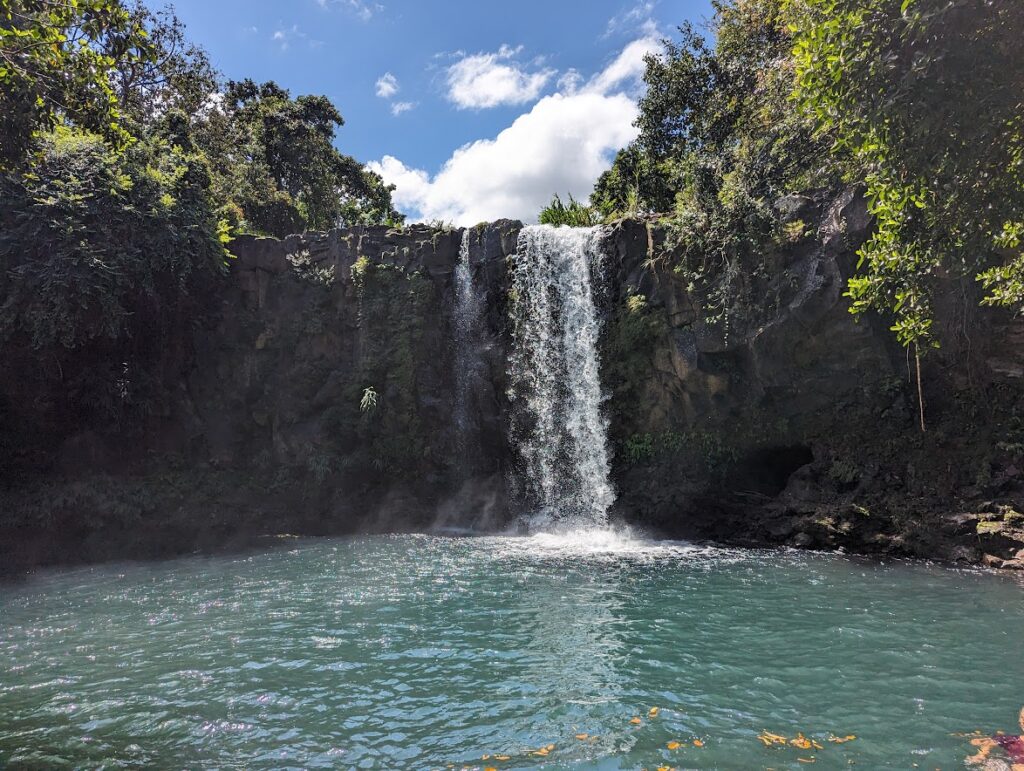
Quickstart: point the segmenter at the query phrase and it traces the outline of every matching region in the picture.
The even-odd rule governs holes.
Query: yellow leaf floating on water
[[[496,771],[498,770],[494,767],[491,767],[489,766],[484,768],[484,771]]]
[[[649,717],[653,718],[657,716],[659,713],[659,708],[657,707],[652,707],[649,711]]]
[[[642,721],[640,717],[636,716],[630,720],[630,724],[636,725],[640,725]]]
[[[671,741],[666,744],[668,750],[676,750],[681,746],[680,742],[676,741]]]
[[[814,763],[816,762],[816,758],[801,758],[797,757],[798,762],[808,764]]]
[[[811,740],[811,744],[815,749],[820,750],[824,749],[822,745],[818,742],[814,740]]]
[[[856,739],[857,737],[854,735],[848,735],[844,737],[840,737],[831,735],[828,740],[829,742],[839,744],[845,743]]]
[[[789,742],[791,745],[801,749],[810,749],[812,745],[811,741],[806,738],[802,733],[798,733],[798,735]]]
[[[777,744],[785,745],[788,742],[785,736],[772,733],[765,730],[756,738],[760,741],[767,747]]]
[[[488,754],[484,754],[481,759],[485,761],[490,759],[491,756]]]
[[[507,761],[511,759],[511,757],[507,755],[496,755],[495,754],[494,759],[498,761]]]
[[[547,756],[550,751],[546,748],[541,748],[531,753],[536,756]]]
[[[588,739],[588,734],[585,733],[575,734],[575,739],[582,741],[584,741]]]
[[[675,769],[671,767],[666,766],[662,766],[657,768],[657,771],[675,771]]]
[[[699,748],[704,746],[704,742],[698,739],[693,741],[694,746]]]

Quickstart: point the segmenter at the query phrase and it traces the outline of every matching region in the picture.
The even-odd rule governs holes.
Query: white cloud
[[[284,52],[288,51],[293,42],[298,42],[305,41],[309,47],[316,48],[323,45],[322,41],[312,39],[296,25],[292,25],[290,28],[282,26],[273,32],[271,36],[271,40],[279,45],[281,51]]]
[[[395,95],[400,89],[397,78],[389,72],[378,78],[375,85],[376,89],[376,96],[387,99]]]
[[[391,111],[394,116],[398,116],[413,109],[417,106],[416,102],[400,101],[391,103]]]
[[[596,75],[587,85],[585,90],[602,93],[615,89],[636,90],[645,71],[644,59],[649,53],[661,51],[661,44],[659,39],[652,35],[632,41],[623,50],[604,70]]]
[[[384,6],[379,3],[366,0],[317,0],[318,4],[325,9],[333,5],[341,6],[347,9],[363,21],[368,21],[375,15],[385,10]]]
[[[507,216],[533,222],[555,192],[585,200],[598,176],[609,166],[615,152],[636,137],[637,129],[632,125],[637,115],[635,92],[643,67],[643,54],[661,49],[656,37],[649,37],[631,42],[608,66],[585,83],[579,73],[563,75],[559,92],[545,97],[492,139],[481,139],[458,148],[433,178],[424,170],[409,167],[391,155],[369,165],[395,187],[395,204],[416,219],[442,219],[466,226]]]
[[[529,73],[515,58],[523,49],[502,45],[498,52],[466,55],[448,68],[446,78],[448,90],[446,97],[460,109],[482,109],[505,105],[518,105],[535,100],[556,72],[546,68]]]
[[[377,14],[384,10],[384,6],[379,3],[366,0],[316,0],[316,3],[323,8],[327,8],[333,5],[338,5],[347,9],[365,22],[367,22]]]
[[[645,34],[650,35],[657,29],[653,18],[653,12],[658,0],[643,0],[608,21],[604,37],[609,37],[619,32],[633,32],[640,30]]]

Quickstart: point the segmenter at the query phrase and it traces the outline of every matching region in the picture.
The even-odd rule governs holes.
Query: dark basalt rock
[[[236,257],[218,295],[217,322],[183,341],[166,376],[168,397],[130,440],[110,427],[77,425],[58,392],[28,394],[16,371],[0,374],[0,412],[10,426],[36,426],[48,460],[7,474],[0,501],[10,514],[0,526],[0,562],[9,572],[38,564],[132,556],[161,556],[284,532],[315,534],[466,526],[499,527],[510,518],[504,481],[513,455],[507,431],[508,270],[522,222],[504,220],[467,229],[361,227],[275,239],[242,236],[230,246]],[[784,221],[805,223],[802,233],[749,256],[740,294],[724,319],[709,319],[707,298],[676,270],[672,237],[655,219],[625,220],[608,227],[601,302],[604,326],[602,373],[614,449],[615,518],[657,534],[751,545],[778,545],[952,559],[1017,568],[1024,536],[1016,511],[1024,507],[1021,442],[1006,436],[1024,373],[1024,322],[954,300],[964,292],[958,284],[938,299],[939,321],[962,342],[924,358],[929,434],[920,436],[905,352],[894,344],[884,319],[851,317],[844,291],[872,222],[857,189],[838,193],[788,196],[775,203]],[[472,401],[481,438],[471,464],[459,455],[454,428],[453,274],[463,239],[470,239],[471,270],[485,304],[485,328],[478,347],[486,375]],[[25,349],[11,360],[25,368],[42,355]],[[367,388],[374,390],[377,406],[362,407]]]

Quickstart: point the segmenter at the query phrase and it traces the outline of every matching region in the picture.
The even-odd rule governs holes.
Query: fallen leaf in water
[[[585,733],[575,734],[575,739],[582,741],[584,741],[588,739],[588,734]]]
[[[547,756],[550,751],[546,747],[535,751],[532,754],[536,756]]]
[[[704,746],[704,742],[698,739],[693,741],[694,746],[699,748]]]
[[[668,750],[676,750],[681,746],[680,742],[676,741],[671,741],[666,744]]]
[[[657,771],[675,771],[675,769],[671,767],[666,766],[662,766],[657,768]]]
[[[848,742],[856,739],[857,737],[854,735],[848,735],[844,737],[838,737],[831,734],[828,740],[829,742],[839,744]]]
[[[556,745],[554,744],[550,744],[545,747],[545,749],[549,751],[553,751],[555,749]]]
[[[640,717],[636,716],[630,720],[630,723],[634,725],[638,725],[642,722]]]
[[[495,754],[494,759],[498,761],[507,761],[511,759],[511,756],[505,755],[496,755]]]
[[[811,740],[811,744],[814,748],[818,750],[822,750],[824,749],[822,745],[818,742],[815,740]]]
[[[653,718],[657,716],[659,712],[659,708],[657,707],[652,707],[649,711],[649,717]]]
[[[760,741],[767,747],[776,744],[786,745],[787,741],[785,736],[772,733],[765,730],[756,738]]]
[[[491,767],[489,766],[484,768],[484,771],[496,771],[498,770],[494,767]]]
[[[481,759],[485,761],[490,759],[491,756],[488,754],[484,754]]]
[[[801,758],[797,757],[798,762],[807,764],[814,763],[816,762],[816,758]]]
[[[812,745],[811,741],[806,738],[802,733],[798,733],[799,734],[789,742],[791,745],[801,749],[810,749]]]

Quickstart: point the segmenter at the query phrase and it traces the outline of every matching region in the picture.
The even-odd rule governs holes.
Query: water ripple
[[[726,550],[679,543],[650,543],[623,532],[599,537],[461,538],[401,536],[296,542],[289,551],[44,573],[26,585],[0,588],[0,767],[20,768],[180,766],[242,768],[412,768],[458,766],[516,768],[758,767],[797,768],[796,748],[764,748],[755,737],[765,729],[791,736],[802,731],[826,747],[816,753],[817,768],[909,768],[959,765],[971,749],[956,732],[1012,730],[1024,696],[1024,590],[1018,582],[982,571],[957,571],[910,563],[875,564],[832,555]],[[831,732],[859,737],[846,745],[827,744]]]

